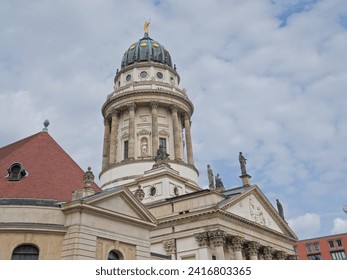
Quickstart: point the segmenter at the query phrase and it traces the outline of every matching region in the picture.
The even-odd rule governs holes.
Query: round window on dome
[[[132,77],[131,74],[128,74],[126,77],[126,81],[129,82],[130,81]]]
[[[163,79],[163,75],[162,72],[157,72],[156,75],[159,79]]]
[[[142,71],[140,74],[141,79],[142,78],[146,78],[148,74],[147,73],[146,71]]]

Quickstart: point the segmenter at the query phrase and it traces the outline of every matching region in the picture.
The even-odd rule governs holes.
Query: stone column
[[[245,239],[240,236],[234,236],[232,240],[232,245],[234,250],[235,260],[243,260],[242,251],[242,247],[244,240]]]
[[[192,142],[191,133],[191,126],[190,115],[187,113],[186,112],[184,116],[185,124],[185,133],[187,152],[187,156],[188,164],[190,165],[194,165],[193,152]]]
[[[219,260],[225,260],[224,248],[225,240],[225,232],[219,229],[217,230],[208,232],[208,236],[210,240],[214,245],[216,254],[216,259]]]
[[[130,160],[134,160],[135,158],[135,112],[136,104],[134,103],[130,103],[128,104],[127,104],[129,112],[129,143],[128,141],[129,149],[128,157]]]
[[[112,164],[116,162],[117,145],[117,141],[118,119],[118,110],[112,110],[111,115],[112,113],[111,124],[111,131],[110,140],[109,159],[109,164]]]
[[[282,251],[276,251],[275,254],[276,259],[279,260],[285,260],[288,254],[286,252]]]
[[[257,242],[252,241],[250,242],[249,242],[247,247],[250,259],[251,260],[258,260],[258,253],[260,246],[261,245]]]
[[[171,259],[174,260],[176,260],[176,243],[175,239],[171,239],[169,240],[163,241],[163,245],[165,250],[167,254],[171,255]]]
[[[174,150],[175,160],[182,161],[181,154],[181,149],[179,131],[178,113],[177,107],[175,106],[171,106],[170,108],[172,113],[173,125],[174,146]]]
[[[103,170],[108,166],[109,158],[110,134],[110,122],[108,116],[104,118],[104,134],[103,151],[102,170]]]
[[[194,234],[194,237],[197,242],[198,242],[199,248],[199,259],[202,260],[210,260],[211,258],[210,254],[209,253],[209,239],[206,231],[201,233],[198,233]]]
[[[264,259],[267,260],[272,260],[273,258],[274,249],[273,248],[269,246],[266,246],[262,248],[263,254]]]
[[[157,114],[158,102],[156,101],[154,101],[150,103],[150,106],[152,114],[152,155],[153,157],[156,156],[156,153],[159,147],[158,125],[158,112]]]

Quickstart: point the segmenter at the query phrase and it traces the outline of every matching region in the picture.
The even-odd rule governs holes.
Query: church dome
[[[137,42],[133,43],[126,51],[123,57],[121,65],[121,69],[127,66],[137,62],[142,62],[151,61],[156,62],[170,66],[172,69],[172,64],[171,57],[167,49],[162,45],[156,41],[149,37],[148,32],[145,32],[144,37]]]

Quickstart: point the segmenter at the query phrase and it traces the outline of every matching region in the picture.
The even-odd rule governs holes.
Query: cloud
[[[316,236],[319,232],[321,228],[320,216],[317,214],[311,213],[307,213],[303,215],[289,220],[288,219],[288,224],[297,235],[299,239],[304,239]]]
[[[347,220],[346,220],[339,218],[335,218],[333,221],[333,227],[331,231],[331,234],[335,234],[346,233],[347,231]]]

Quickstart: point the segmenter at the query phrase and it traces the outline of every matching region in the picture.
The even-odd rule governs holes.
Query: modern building
[[[49,135],[46,123],[43,131],[4,147],[0,149],[0,259],[180,259],[218,259],[295,259],[294,244],[297,238],[284,219],[283,212],[276,210],[258,186],[251,183],[251,176],[247,174],[245,160],[240,152],[241,175],[240,188],[225,189],[219,177],[213,175],[212,169],[208,166],[209,189],[201,189],[198,181],[199,173],[194,164],[191,128],[191,119],[194,109],[187,92],[179,87],[180,77],[168,51],[163,45],[150,37],[146,22],[144,36],[126,50],[114,80],[114,89],[107,97],[102,109],[104,120],[104,141],[102,155],[102,167],[99,187],[94,182],[94,176],[90,168],[84,173]]]
[[[295,249],[300,260],[347,260],[346,254],[347,242],[347,233],[343,233],[345,234],[340,234],[320,237],[296,241]]]

